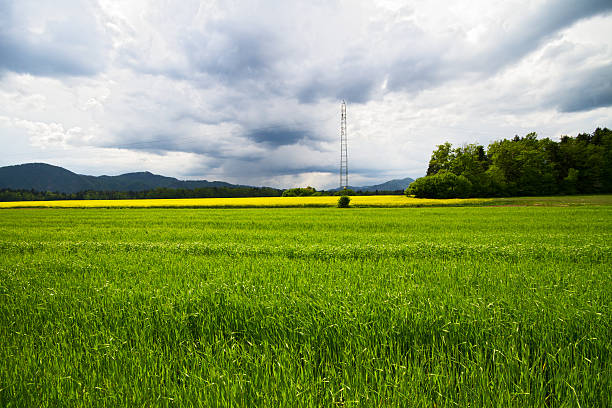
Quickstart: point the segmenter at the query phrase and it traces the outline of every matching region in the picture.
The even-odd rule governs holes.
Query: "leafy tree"
[[[508,195],[508,182],[501,168],[496,165],[490,165],[485,174],[487,182],[487,194],[484,196],[504,196]]]
[[[472,185],[471,194],[481,196],[488,195],[489,186],[490,182],[486,174],[489,164],[487,156],[483,146],[473,144],[469,144],[462,147],[457,148],[453,150],[453,154],[454,158],[450,164],[450,171],[457,175],[461,175],[468,179]]]
[[[512,140],[504,140],[492,143],[489,147],[488,154],[493,164],[501,171],[506,181],[506,193],[512,195],[524,195],[547,194],[555,193],[557,189],[555,180],[554,167],[552,163],[549,145],[551,141],[547,139],[538,142],[536,133],[531,133],[522,138],[516,137]]]
[[[437,173],[442,170],[450,170],[450,165],[454,158],[453,153],[451,147],[453,146],[448,142],[437,146],[437,149],[432,153],[427,172],[427,176],[432,175]]]

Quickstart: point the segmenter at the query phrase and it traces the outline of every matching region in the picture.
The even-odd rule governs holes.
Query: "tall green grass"
[[[0,219],[0,406],[495,406],[608,406],[612,404],[610,319],[612,206],[556,208],[303,209],[199,210],[2,210]]]

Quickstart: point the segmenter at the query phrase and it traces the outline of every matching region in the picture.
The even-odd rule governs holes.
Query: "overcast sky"
[[[338,186],[340,101],[347,100],[350,185],[365,185],[408,176],[415,178],[424,175],[432,150],[440,143],[485,143],[535,131],[542,137],[556,138],[612,125],[612,0],[429,1],[281,0],[220,1],[0,0],[0,166],[31,162],[46,162],[91,175],[146,171],[186,179],[222,180],[236,183],[282,187],[311,185],[319,189]]]

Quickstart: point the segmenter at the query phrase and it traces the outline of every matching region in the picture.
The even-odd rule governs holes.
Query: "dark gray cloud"
[[[109,45],[100,26],[94,17],[92,8],[86,3],[81,4],[76,13],[72,9],[72,15],[56,15],[64,12],[60,4],[47,4],[27,1],[13,2],[9,0],[0,0],[0,62],[0,71],[9,71],[44,76],[74,76],[90,75],[103,71],[106,67],[105,55]],[[34,15],[38,18],[28,18]]]
[[[377,84],[382,84],[382,77],[381,73],[373,73],[375,76],[369,76],[367,72],[369,67],[356,67],[355,74],[352,74],[347,71],[347,76],[340,75],[330,78],[314,78],[307,83],[303,88],[296,90],[298,99],[301,103],[315,103],[322,99],[340,100],[343,99],[350,103],[365,103],[370,100]]]
[[[367,50],[360,50],[360,52],[355,51],[343,57],[337,66],[327,66],[322,70],[311,72],[305,81],[305,85],[293,91],[297,93],[297,97],[301,103],[315,103],[321,99],[345,100],[350,103],[365,103],[369,101],[375,92],[376,87],[383,83],[385,72],[379,67],[377,62],[370,59]]]
[[[612,106],[612,65],[607,65],[582,72],[578,75],[572,78],[566,78],[564,83],[559,84],[559,89],[554,93],[550,99],[551,104],[555,106],[562,112],[573,112],[586,111],[602,107]]]
[[[417,57],[408,55],[405,57],[401,58],[393,63],[390,69],[387,84],[388,89],[396,91],[400,90],[412,92],[417,92],[428,88],[437,86],[450,79],[457,76],[459,72],[444,72],[444,65],[438,56],[427,56]]]
[[[273,67],[276,60],[282,57],[273,45],[278,43],[272,33],[260,27],[245,27],[239,24],[225,23],[215,23],[210,25],[204,33],[199,32],[191,33],[185,41],[185,52],[196,71],[205,73],[229,83],[240,82],[246,80],[259,79],[274,74]]]
[[[21,43],[17,45],[17,41],[5,38],[0,38],[0,70],[10,71],[20,73],[27,73],[39,76],[74,76],[91,75],[97,73],[101,67],[88,61],[72,58],[68,55],[57,50],[41,48]]]
[[[225,144],[221,143],[223,135],[220,135],[218,139],[212,138],[206,138],[198,135],[186,136],[187,132],[175,131],[157,132],[153,129],[143,129],[137,130],[131,129],[123,131],[111,140],[104,141],[98,145],[102,147],[146,152],[159,155],[169,152],[177,152],[192,153],[206,156],[212,159],[218,160],[232,158],[239,158],[242,160],[257,160],[251,155],[229,150]]]
[[[281,125],[282,126],[278,126],[260,129],[247,132],[247,137],[257,143],[265,144],[274,147],[286,145],[292,145],[311,138],[312,136],[310,130],[289,128]]]

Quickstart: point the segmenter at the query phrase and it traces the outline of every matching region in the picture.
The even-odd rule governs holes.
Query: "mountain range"
[[[43,163],[30,163],[19,165],[0,167],[0,188],[20,189],[42,191],[49,191],[67,193],[74,193],[87,190],[100,191],[143,191],[162,187],[175,189],[179,188],[190,189],[209,187],[243,187],[241,186],[219,181],[196,180],[192,181],[185,181],[145,172],[128,173],[116,176],[94,176],[77,174],[61,167],[51,165]]]
[[[73,193],[90,190],[95,191],[141,191],[159,188],[188,189],[211,187],[220,187],[237,188],[246,186],[219,181],[195,180],[179,180],[175,178],[158,175],[147,172],[128,173],[116,176],[94,176],[78,174],[61,167],[42,163],[29,163],[18,165],[0,167],[0,188],[6,188],[16,190],[26,190],[47,191],[67,193]],[[348,187],[356,191],[382,191],[403,190],[414,180],[409,178],[388,181],[378,185],[359,187]]]

